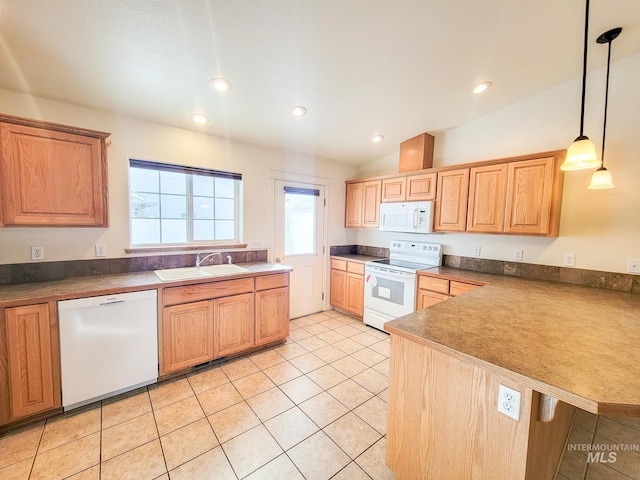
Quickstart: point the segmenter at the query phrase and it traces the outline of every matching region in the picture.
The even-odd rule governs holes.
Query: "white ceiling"
[[[424,131],[435,132],[451,128],[581,75],[584,0],[60,0],[0,0],[0,88],[8,89],[241,140],[256,144],[314,154],[357,165],[396,152],[400,142]],[[589,69],[605,64],[607,47],[595,43],[596,36],[619,25],[624,29],[613,49],[613,60],[640,51],[640,0],[591,0]],[[222,75],[234,83],[231,91],[223,95],[208,87],[209,78]],[[471,94],[472,85],[483,80],[491,80],[495,87],[479,97]],[[205,126],[194,126],[188,119],[193,112],[204,112],[212,120]],[[306,118],[292,118],[288,110],[298,104],[308,107]],[[386,137],[381,144],[372,144],[372,135],[380,133]]]

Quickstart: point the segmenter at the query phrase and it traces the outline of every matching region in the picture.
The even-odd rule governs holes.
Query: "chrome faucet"
[[[196,265],[195,263],[196,268],[199,268],[200,267],[202,262],[206,260],[208,258],[214,255],[220,255],[220,258],[222,258],[222,256],[220,252],[214,252],[212,253],[211,253],[202,258],[200,258],[200,253],[197,254],[196,261]]]

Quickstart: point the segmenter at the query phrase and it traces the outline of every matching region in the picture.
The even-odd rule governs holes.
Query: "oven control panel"
[[[442,264],[442,244],[414,241],[397,240],[390,243],[390,258],[418,263],[422,263],[428,266],[438,266]]]

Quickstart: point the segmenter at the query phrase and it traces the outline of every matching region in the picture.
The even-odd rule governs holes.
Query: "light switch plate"
[[[522,261],[523,259],[523,250],[519,249],[521,250],[514,250],[513,253],[513,260],[518,261]]]

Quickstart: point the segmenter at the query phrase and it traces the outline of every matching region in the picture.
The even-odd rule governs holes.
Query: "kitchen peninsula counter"
[[[474,281],[483,287],[386,323],[385,330],[391,333],[390,382],[387,464],[400,478],[445,478],[552,479],[577,407],[598,414],[640,415],[640,295],[564,284],[473,272],[437,266],[421,273],[451,280]],[[522,393],[518,421],[497,411],[500,383]]]

